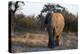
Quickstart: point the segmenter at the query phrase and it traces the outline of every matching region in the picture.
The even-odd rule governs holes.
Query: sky
[[[20,6],[18,11],[16,11],[16,14],[21,14],[21,13],[27,16],[29,15],[33,15],[38,16],[36,15],[40,14],[40,12],[43,8],[44,4],[47,4],[47,2],[25,2],[25,3],[24,7],[21,3],[19,4]],[[59,4],[62,6],[66,8],[66,10],[67,10],[71,13],[75,15],[77,15],[78,10],[78,6],[77,5],[69,4]]]

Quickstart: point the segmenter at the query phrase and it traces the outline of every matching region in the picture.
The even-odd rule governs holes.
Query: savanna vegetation
[[[17,14],[15,18],[16,20],[15,19],[16,25],[14,26],[17,26],[16,29],[19,29],[17,28],[22,27],[23,30],[23,28],[28,29],[28,28],[31,29],[40,30],[41,29],[40,26],[41,25],[40,22],[40,17],[38,16],[35,17],[34,15],[30,16],[25,16],[22,14],[18,15]],[[71,32],[78,32],[78,15],[75,15],[69,12],[65,9],[61,11],[62,15],[64,16],[65,22],[65,26],[64,31],[66,32],[70,31]],[[50,5],[52,6],[54,5]],[[43,9],[42,11],[44,11]],[[60,5],[59,4],[59,6],[60,6]],[[61,5],[61,7],[62,7],[62,6]],[[53,7],[51,7],[51,8],[52,8]]]

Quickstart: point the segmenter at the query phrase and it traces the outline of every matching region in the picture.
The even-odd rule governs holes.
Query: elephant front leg
[[[49,48],[54,48],[55,46],[54,38],[53,33],[54,32],[48,31],[49,36],[48,45]]]
[[[50,38],[49,37],[48,46],[50,48],[54,48],[55,47],[54,40]]]

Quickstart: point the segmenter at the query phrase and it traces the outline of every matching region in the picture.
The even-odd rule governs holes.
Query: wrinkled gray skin
[[[62,35],[61,35],[63,31],[64,27],[64,18],[61,13],[48,13],[46,16],[44,24],[45,22],[49,36],[48,47],[51,48],[55,48],[53,47],[58,46],[62,45]],[[47,20],[46,21],[46,19],[47,19]]]

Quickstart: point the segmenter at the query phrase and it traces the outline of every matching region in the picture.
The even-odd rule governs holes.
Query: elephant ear
[[[44,23],[47,24],[49,23],[49,19],[51,15],[51,13],[48,13],[45,18],[45,19]]]

